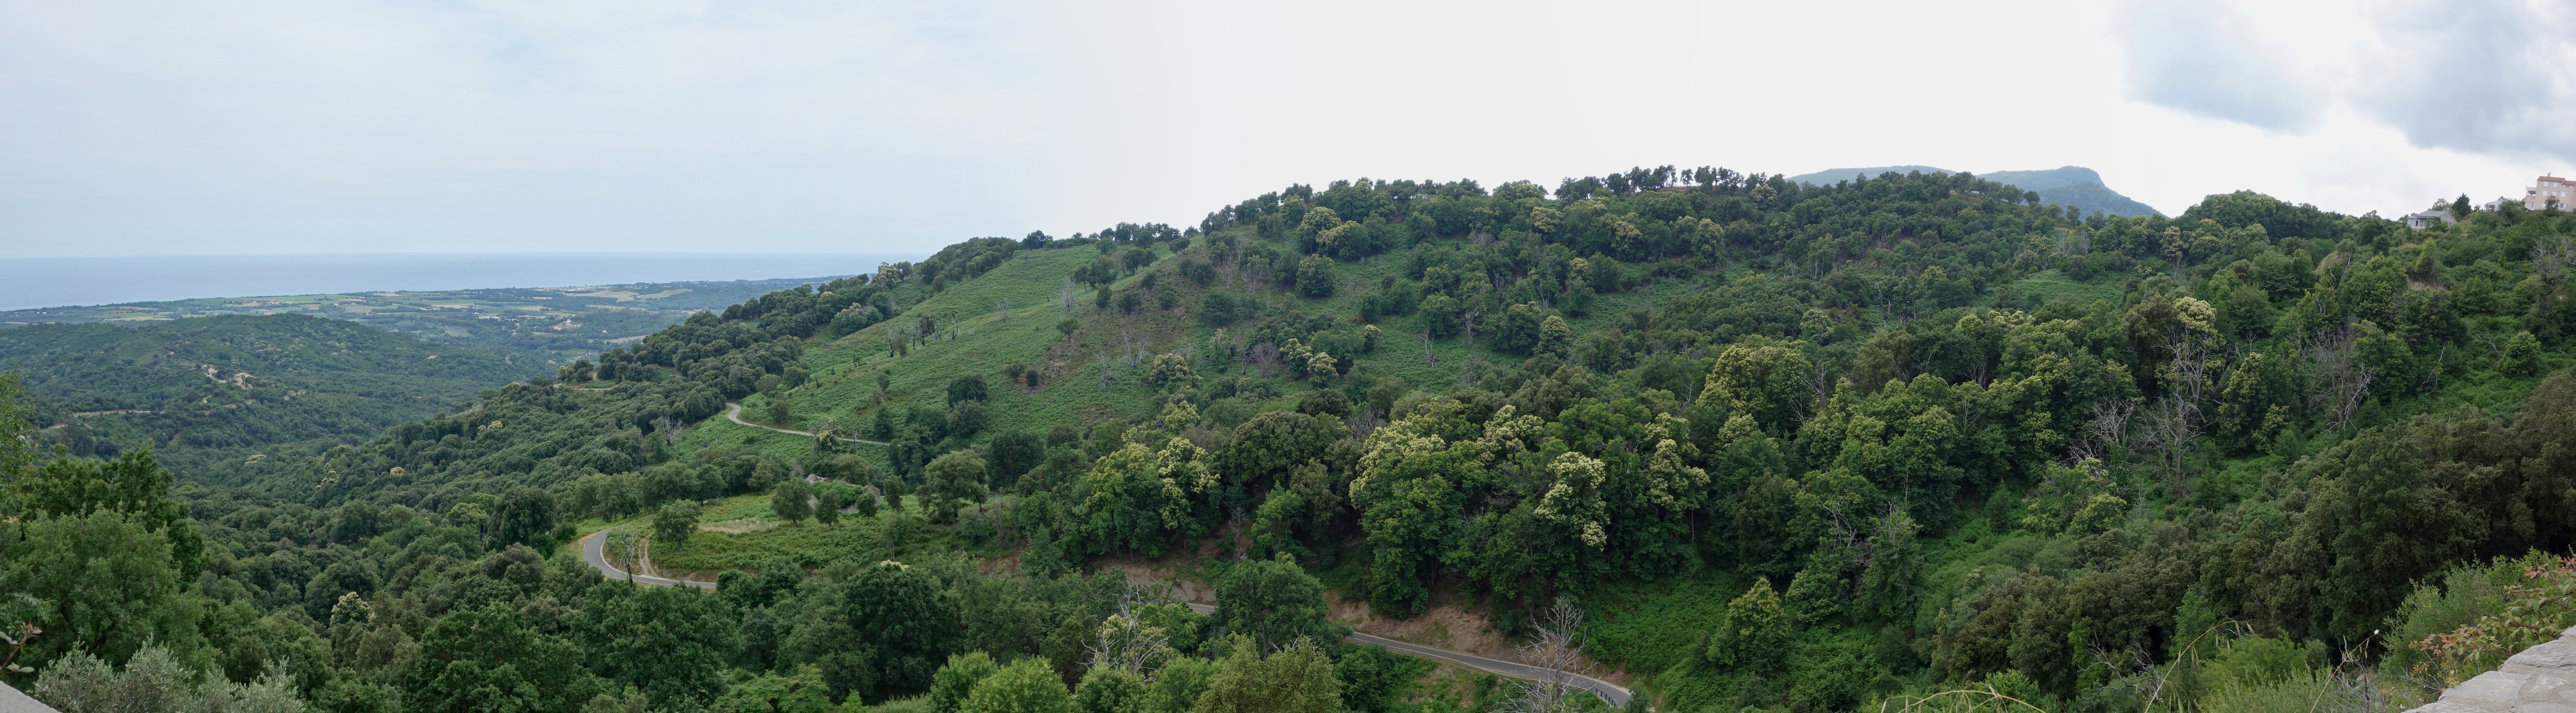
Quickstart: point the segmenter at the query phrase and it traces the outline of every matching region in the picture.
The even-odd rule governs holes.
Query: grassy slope
[[[1147,272],[1157,272],[1161,290],[1176,293],[1181,307],[1167,311],[1149,307],[1131,315],[1092,307],[1092,291],[1083,289],[1070,312],[1058,304],[1060,286],[1073,272],[1100,254],[1090,247],[1021,252],[983,276],[917,299],[900,317],[830,342],[811,345],[802,361],[818,378],[789,392],[796,428],[809,430],[832,418],[844,428],[862,427],[872,415],[877,373],[889,375],[888,403],[944,405],[946,382],[962,374],[984,374],[991,385],[991,432],[1018,430],[1043,431],[1057,423],[1086,423],[1142,416],[1152,392],[1131,377],[1134,363],[1152,355],[1199,348],[1217,331],[1194,316],[1206,292],[1226,286],[1199,288],[1177,278],[1171,256],[1120,280],[1112,289],[1133,289]],[[1454,338],[1426,346],[1414,316],[1382,318],[1380,328],[1388,332],[1377,352],[1363,357],[1364,368],[1436,392],[1448,392],[1471,357],[1506,364],[1482,344]],[[1333,314],[1351,320],[1365,288],[1404,269],[1404,257],[1391,254],[1338,266],[1342,286],[1333,297],[1305,300],[1270,287],[1251,290],[1260,300],[1305,314]],[[683,448],[736,447],[788,455],[810,447],[810,440],[714,420],[690,433]],[[1650,290],[1605,296],[1595,314],[1570,321],[1578,332],[1607,325],[1616,313],[1684,289],[1668,281]],[[923,315],[940,325],[937,336],[913,343],[904,357],[894,357],[888,346],[891,331],[910,328]],[[1041,388],[1032,393],[1003,385],[1002,370],[1014,362],[1042,368]],[[1273,388],[1284,395],[1266,406],[1284,409],[1307,385],[1279,374]],[[745,400],[746,419],[765,420],[767,397],[756,395]],[[1069,315],[1081,319],[1081,328],[1069,336],[1058,331],[1057,322]],[[1102,383],[1104,369],[1119,375],[1112,383]],[[1426,348],[1438,357],[1437,365],[1424,360]]]

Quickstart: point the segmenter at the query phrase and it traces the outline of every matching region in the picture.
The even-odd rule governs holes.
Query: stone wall
[[[2414,709],[2408,713],[2485,713],[2509,711],[2513,713],[2576,713],[2576,628],[2571,628],[2558,639],[2535,646],[2511,657],[2499,670],[2487,672],[2445,691],[2437,702]]]

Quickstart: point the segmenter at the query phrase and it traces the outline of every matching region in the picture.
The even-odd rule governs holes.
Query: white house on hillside
[[[2409,228],[2418,230],[2432,227],[2440,224],[2457,222],[2457,218],[2448,209],[2434,209],[2407,215],[2401,218]]]

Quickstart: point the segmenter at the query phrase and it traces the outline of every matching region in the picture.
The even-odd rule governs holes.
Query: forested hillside
[[[2576,521],[2576,376],[2566,372],[2576,215],[2506,210],[2423,231],[2242,192],[2211,196],[2178,218],[2084,215],[1974,175],[1888,174],[1826,186],[1711,168],[1662,167],[1538,185],[1355,180],[1261,195],[1184,226],[1120,224],[1095,233],[971,239],[916,263],[742,302],[355,445],[284,449],[227,468],[229,486],[166,493],[170,475],[132,455],[109,463],[66,453],[17,455],[0,552],[0,612],[42,626],[8,680],[59,702],[176,667],[219,673],[187,691],[341,711],[842,710],[1119,713],[1578,711],[1604,704],[1548,685],[1515,685],[1338,641],[1347,627],[1440,620],[1442,640],[1572,641],[1644,711],[2002,710],[2096,711],[2398,710],[2576,622],[2568,548]],[[722,583],[714,593],[603,581],[572,542],[600,531],[607,562]]]
[[[443,344],[465,344],[503,351],[517,358],[566,363],[670,326],[697,311],[717,309],[773,291],[814,282],[821,278],[646,283],[577,287],[505,288],[207,298],[85,306],[66,306],[0,311],[0,330],[29,325],[110,323],[134,326],[211,316],[254,316],[300,314],[359,322],[382,330]]]
[[[0,370],[15,370],[36,399],[36,424],[73,456],[111,458],[128,449],[147,448],[194,478],[223,473],[220,462],[251,457],[263,446],[320,442],[326,445],[363,441],[398,423],[419,419],[468,402],[477,391],[550,371],[543,363],[514,362],[509,354],[483,347],[433,344],[355,323],[294,315],[251,317],[222,316],[135,325],[52,324],[0,330]]]

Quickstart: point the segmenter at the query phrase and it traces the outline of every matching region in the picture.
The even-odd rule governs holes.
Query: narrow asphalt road
[[[1354,632],[1344,640],[1361,644],[1381,646],[1395,652],[1441,661],[1511,677],[1532,680],[1543,680],[1549,673],[1537,667],[1423,646],[1363,633]],[[1573,677],[1575,685],[1593,692],[1614,707],[1625,706],[1632,695],[1629,689],[1595,678],[1577,675]],[[1200,613],[1215,614],[1216,606],[1187,602],[1188,607]]]
[[[1540,680],[1547,674],[1545,670],[1528,665],[1428,647],[1362,633],[1353,633],[1345,640],[1361,644],[1381,646],[1395,652],[1442,661],[1515,678]],[[581,540],[582,554],[587,563],[609,578],[656,586],[686,586],[708,589],[716,588],[715,582],[670,579],[641,574],[630,574],[611,565],[604,557],[605,529]],[[1629,689],[1592,677],[1575,676],[1574,684],[1591,691],[1615,707],[1626,705],[1632,695]],[[1217,608],[1211,605],[1188,602],[1187,607],[1200,613],[1213,614]]]
[[[607,531],[602,530],[583,539],[581,543],[583,556],[586,562],[607,578],[632,581],[639,584],[658,586],[670,586],[681,585],[705,589],[713,589],[718,585],[714,582],[671,579],[636,573],[630,573],[616,568],[605,559],[604,547]]]
[[[810,437],[814,437],[815,433],[793,430],[745,421],[739,415],[742,408],[738,402],[727,402],[726,418],[731,421],[738,424],[777,432]],[[840,437],[844,441],[864,443],[881,446],[890,445],[885,442],[858,438]]]

